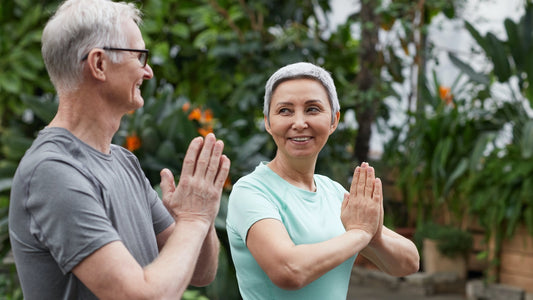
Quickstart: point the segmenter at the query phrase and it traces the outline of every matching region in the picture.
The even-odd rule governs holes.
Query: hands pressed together
[[[357,166],[354,172],[349,194],[345,194],[341,209],[341,220],[346,230],[360,230],[368,234],[371,238],[370,243],[380,238],[382,232],[384,212],[383,207],[383,197],[381,180],[375,177],[374,169],[368,165],[365,161],[361,166]]]
[[[186,153],[179,182],[176,188],[173,175],[170,170],[164,168],[161,172],[161,186],[163,202],[166,207],[176,220],[184,220],[205,222],[212,225],[214,220],[218,213],[223,186],[228,174],[230,166],[230,161],[223,153],[224,143],[220,140],[216,140],[215,135],[210,133],[205,138],[199,137],[192,140]]]

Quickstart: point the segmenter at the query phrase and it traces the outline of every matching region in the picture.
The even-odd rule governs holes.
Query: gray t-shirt
[[[74,267],[96,250],[113,241],[121,240],[140,265],[145,267],[159,255],[155,236],[172,224],[173,220],[144,174],[136,157],[124,148],[112,144],[109,156],[104,154],[82,142],[64,128],[47,128],[42,130],[19,164],[12,185],[9,216],[9,230],[12,248],[25,299],[97,299],[71,272]]]

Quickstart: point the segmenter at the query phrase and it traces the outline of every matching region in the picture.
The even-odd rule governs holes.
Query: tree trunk
[[[375,119],[376,112],[380,99],[373,95],[379,94],[371,91],[376,89],[380,74],[378,53],[376,46],[379,42],[378,38],[379,26],[379,17],[375,12],[381,1],[365,0],[361,0],[361,37],[360,60],[360,70],[356,79],[356,84],[360,93],[363,97],[356,100],[356,115],[359,127],[355,143],[355,157],[360,163],[368,160],[368,155],[370,147],[371,127]]]

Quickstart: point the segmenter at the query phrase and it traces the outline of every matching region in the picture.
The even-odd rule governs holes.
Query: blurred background
[[[341,124],[321,153],[316,172],[327,175],[348,187],[354,167],[364,161],[370,162],[384,182],[386,225],[414,240],[422,253],[421,274],[453,272],[464,282],[474,278],[488,284],[503,284],[515,287],[526,295],[533,292],[533,124],[532,115],[533,77],[533,5],[530,0],[190,0],[133,0],[145,15],[141,29],[150,55],[149,63],[156,76],[142,85],[145,107],[125,116],[113,142],[135,152],[152,184],[158,189],[160,168],[166,167],[179,174],[184,153],[191,138],[213,132],[225,142],[225,152],[233,162],[216,225],[223,246],[216,282],[205,288],[188,290],[183,299],[240,299],[225,231],[227,197],[234,182],[251,171],[259,162],[274,158],[275,145],[263,128],[262,107],[265,81],[280,66],[299,61],[308,61],[322,66],[332,73],[341,103]],[[3,259],[0,275],[0,299],[22,299],[10,253],[7,223],[11,179],[19,161],[37,134],[53,117],[57,104],[57,97],[49,80],[40,53],[40,38],[43,27],[61,1],[3,0],[0,6],[0,191],[0,255]],[[436,256],[438,262],[448,258],[454,261],[442,271],[431,259]],[[356,267],[372,269],[368,262],[359,261]]]

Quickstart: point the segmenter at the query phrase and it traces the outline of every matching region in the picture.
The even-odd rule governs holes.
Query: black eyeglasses
[[[149,50],[147,49],[138,49],[122,48],[106,47],[102,47],[103,50],[112,51],[125,51],[138,52],[139,54],[139,58],[138,56],[139,61],[143,68],[146,66],[148,58]],[[89,54],[88,52],[87,54],[82,57],[82,61],[87,59]]]

